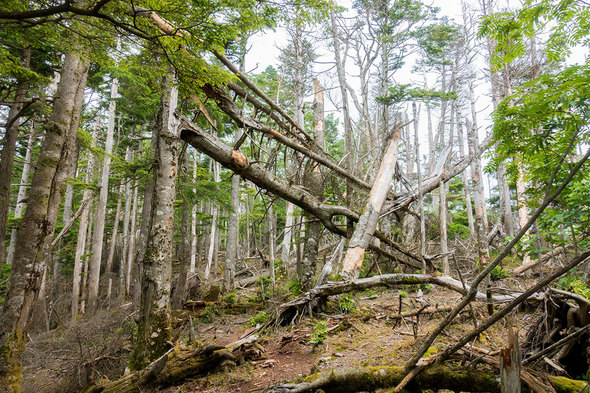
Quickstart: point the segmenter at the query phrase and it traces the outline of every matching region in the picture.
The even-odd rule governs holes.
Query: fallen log
[[[538,258],[527,263],[519,266],[515,268],[511,271],[511,276],[517,276],[522,274],[526,271],[540,264],[543,264],[557,256],[567,251],[567,248],[563,247],[558,247],[550,252],[549,254],[542,255],[541,258]]]
[[[294,315],[300,315],[310,305],[313,307],[317,301],[323,298],[350,292],[356,290],[363,290],[379,286],[403,285],[426,284],[432,284],[444,287],[453,290],[462,294],[466,294],[466,289],[460,281],[446,275],[406,274],[386,274],[376,276],[348,281],[336,282],[332,282],[316,287],[302,295],[288,302],[281,305],[277,308],[277,316],[275,320],[280,323],[286,320],[290,323],[289,318],[293,319]],[[508,295],[492,295],[492,301],[496,303],[503,303],[511,301],[521,294],[519,293]],[[476,300],[487,302],[488,300],[486,294],[478,291],[475,296]]]
[[[300,393],[322,391],[326,393],[350,393],[390,388],[396,385],[403,378],[404,374],[402,367],[383,367],[352,368],[331,370],[309,376],[301,383],[275,385],[262,390],[262,393]],[[493,372],[450,364],[430,366],[414,379],[408,386],[409,391],[449,389],[455,391],[478,392],[500,392],[500,384]],[[550,381],[557,393],[572,393],[581,391],[586,385],[584,381],[578,381],[560,377],[549,376]]]
[[[255,342],[258,337],[254,335],[245,339],[237,341],[224,347],[216,345],[198,345],[186,347],[178,345],[173,348],[142,370],[130,373],[115,381],[102,381],[95,385],[91,385],[82,390],[83,393],[133,393],[141,391],[147,387],[165,387],[180,383],[190,377],[204,376],[214,371],[227,362],[237,363],[241,355],[242,348],[246,345]]]

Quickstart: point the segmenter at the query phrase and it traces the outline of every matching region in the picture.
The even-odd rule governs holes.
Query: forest
[[[590,375],[590,71],[590,4],[584,0],[523,0],[516,5],[493,0],[434,2],[415,0],[132,0],[2,0],[0,14],[0,393],[93,392],[504,392],[588,392]]]

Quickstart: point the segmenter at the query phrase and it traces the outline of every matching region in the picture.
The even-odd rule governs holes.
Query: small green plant
[[[258,325],[258,324],[262,324],[268,321],[270,315],[263,311],[261,311],[250,319],[248,324],[250,325],[248,326],[254,327]]]
[[[431,291],[433,287],[432,284],[426,283],[422,283],[424,284],[420,284],[420,287],[424,293],[427,293]]]
[[[315,324],[313,331],[310,338],[310,342],[313,346],[314,349],[318,347],[319,345],[323,344],[327,337],[327,323],[324,321],[320,321]]]
[[[356,299],[350,294],[344,294],[339,297],[339,309],[341,313],[346,314],[354,313],[357,309],[356,304]]]
[[[229,304],[235,304],[236,302],[236,296],[235,292],[231,292],[224,296],[222,298],[223,301]]]
[[[504,278],[506,278],[510,275],[508,271],[504,268],[500,266],[495,266],[490,273],[490,279],[493,281],[498,281]]]
[[[404,291],[400,291],[399,295],[401,296],[399,297],[406,298],[408,297],[408,293]]]
[[[572,273],[560,278],[557,283],[557,288],[560,289],[570,291],[590,299],[590,287],[584,279],[583,273]]]
[[[218,311],[217,310],[213,305],[210,305],[206,307],[205,308],[199,317],[203,323],[210,323],[214,321],[216,315],[218,315]]]

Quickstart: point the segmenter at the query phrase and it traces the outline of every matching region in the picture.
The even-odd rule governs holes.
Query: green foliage
[[[266,312],[262,311],[251,318],[250,319],[248,324],[250,325],[248,326],[254,327],[260,324],[262,324],[268,321],[270,316]]]
[[[509,272],[504,268],[498,265],[499,266],[494,267],[490,273],[490,279],[493,281],[498,281],[504,278],[506,278],[510,276]]]
[[[270,299],[272,295],[272,280],[268,277],[264,276],[260,279],[256,280],[255,285],[258,286],[259,290],[258,297],[258,301]]]
[[[406,298],[408,297],[408,293],[404,291],[400,291],[399,294],[400,297],[402,298]]]
[[[327,331],[327,323],[324,321],[320,321],[315,324],[313,331],[310,338],[310,342],[313,346],[313,348],[317,348],[319,345],[323,344],[327,337],[328,336]]]
[[[338,305],[340,313],[345,314],[349,314],[354,313],[357,309],[357,301],[353,295],[351,294],[344,294],[339,297],[338,301]]]
[[[426,89],[415,87],[410,87],[410,84],[401,84],[390,87],[388,91],[390,93],[384,97],[377,97],[377,101],[391,105],[394,104],[409,101],[420,101],[429,103],[440,100],[453,100],[458,98],[457,92],[451,91],[441,91],[433,89]]]
[[[570,291],[590,299],[590,287],[585,279],[583,274],[578,272],[572,272],[567,275],[562,277],[557,281],[556,286],[559,289]]]
[[[288,282],[288,289],[292,294],[296,296],[300,294],[301,292],[301,287],[300,282],[298,278],[295,278]]]
[[[208,305],[201,313],[199,316],[200,320],[205,323],[212,323],[215,319],[215,317],[220,314],[219,313],[217,309],[214,305]]]
[[[227,303],[230,304],[235,304],[236,302],[236,296],[235,292],[231,292],[226,295],[222,297],[222,300]]]

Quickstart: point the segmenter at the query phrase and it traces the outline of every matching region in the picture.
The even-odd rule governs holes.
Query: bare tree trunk
[[[125,280],[127,268],[127,258],[130,240],[130,233],[129,229],[131,210],[132,197],[131,188],[131,179],[127,178],[125,181],[125,187],[124,189],[125,201],[123,223],[123,229],[122,234],[123,244],[120,262],[119,275],[119,298],[120,300],[124,299],[126,292]],[[127,147],[125,156],[125,160],[128,162],[132,161],[133,154],[131,148]]]
[[[85,314],[87,302],[88,294],[87,288],[88,286],[89,260],[91,251],[93,222],[94,218],[91,212],[93,211],[93,203],[91,202],[86,210],[89,211],[89,217],[87,227],[86,243],[86,247],[83,254],[87,254],[85,255],[82,265],[82,279],[80,293],[81,291],[80,306],[80,314]]]
[[[365,251],[368,246],[376,229],[380,213],[387,195],[391,187],[391,183],[397,159],[398,149],[401,131],[399,126],[396,126],[387,146],[378,172],[374,181],[373,187],[363,213],[360,217],[350,242],[344,258],[342,275],[347,279],[354,279],[358,278],[363,263]]]
[[[416,164],[416,171],[419,194],[418,198],[420,221],[420,255],[423,261],[423,265],[422,269],[425,274],[427,270],[427,266],[423,256],[426,255],[426,232],[425,219],[424,204],[422,190],[422,183],[421,166],[419,148],[419,112],[417,109],[416,102],[412,102],[412,109],[414,120],[414,144]]]
[[[19,189],[17,196],[17,201],[14,213],[14,218],[21,218],[25,205],[25,201],[27,190],[27,186],[32,160],[32,153],[35,140],[35,131],[34,124],[32,124],[26,150],[25,159],[21,175],[21,179]],[[8,252],[7,264],[11,265],[14,258],[16,237],[17,237],[18,228],[13,228],[11,235]]]
[[[196,270],[196,261],[198,253],[197,248],[197,220],[196,216],[197,208],[196,204],[193,204],[191,214],[192,212],[191,223],[191,245],[190,266],[189,271],[193,274]],[[197,182],[197,153],[196,150],[193,159],[193,182]],[[193,192],[196,193],[196,188],[193,188]]]
[[[26,327],[37,300],[39,292],[40,278],[45,269],[45,253],[51,241],[57,219],[59,207],[66,184],[76,141],[77,124],[73,124],[79,119],[88,67],[88,60],[69,52],[65,57],[58,93],[54,102],[52,114],[45,126],[46,134],[41,149],[28,200],[28,205],[19,229],[16,242],[14,259],[11,271],[9,286],[0,319],[0,387],[4,390],[19,390],[22,371],[20,357],[25,348],[26,338]]]
[[[217,250],[216,247],[216,239],[218,228],[218,222],[219,208],[212,200],[211,203],[212,217],[211,228],[209,238],[207,259],[207,263],[204,274],[204,279],[208,279],[210,275],[211,271],[212,264]],[[213,160],[212,167],[214,181],[218,183],[220,182],[220,174],[221,168],[219,163]]]
[[[462,179],[464,196],[466,204],[467,215],[470,238],[475,242],[476,237],[472,203],[471,194],[467,171],[465,170],[461,172]],[[464,142],[463,129],[459,112],[458,107],[456,115],[457,117],[458,136],[458,140],[459,150],[460,156],[464,156]]]
[[[337,73],[342,99],[342,110],[344,126],[345,148],[345,169],[352,173],[353,169],[352,144],[352,134],[353,130],[350,115],[348,97],[346,86],[346,66],[345,62],[346,58],[346,52],[342,56],[340,46],[340,39],[338,36],[339,31],[336,24],[336,18],[333,10],[330,14],[332,33],[332,38],[334,46],[334,53]],[[346,188],[346,205],[351,208],[353,189],[351,182],[347,179]],[[353,222],[347,219],[347,238],[351,238],[353,231]]]
[[[28,82],[25,80],[18,80],[14,99],[15,103],[10,108],[6,121],[6,130],[2,150],[0,153],[0,269],[6,257],[6,249],[5,244],[7,224],[8,211],[10,203],[10,187],[13,171],[14,157],[16,149],[16,142],[18,137],[18,133],[20,118],[27,106],[23,103],[28,89]],[[31,48],[28,47],[22,50],[21,57],[21,66],[24,68],[29,68],[31,56]]]
[[[170,303],[171,262],[174,252],[173,232],[174,226],[174,204],[176,193],[176,184],[179,143],[174,112],[177,106],[178,91],[174,84],[174,77],[170,72],[164,80],[164,84],[160,110],[157,117],[154,132],[156,136],[154,190],[152,211],[157,213],[153,214],[148,245],[143,262],[141,300],[140,306],[137,339],[130,365],[133,370],[141,369],[167,351],[170,346],[171,334]]]
[[[105,155],[102,167],[102,175],[99,198],[97,205],[94,226],[94,237],[92,245],[92,254],[90,264],[90,270],[88,300],[88,305],[87,314],[92,315],[96,312],[99,292],[100,272],[102,257],[105,219],[107,204],[111,158],[110,157],[112,153],[115,118],[116,100],[118,89],[118,79],[114,78],[111,85],[111,91],[109,107],[109,114],[106,139],[105,144]]]
[[[125,289],[124,293],[129,295],[131,290],[132,275],[136,252],[137,226],[137,212],[139,203],[138,188],[138,184],[134,180],[133,189],[133,194],[131,218],[129,234],[128,248],[126,257],[127,259],[126,265],[125,280]]]
[[[109,304],[111,296],[113,279],[111,272],[112,272],[112,266],[116,247],[117,243],[118,233],[118,229],[121,217],[122,199],[123,193],[124,195],[125,185],[121,182],[119,189],[119,193],[111,237],[110,246],[105,269],[105,275],[108,279],[107,290],[107,304]],[[122,261],[119,265],[119,271],[121,271],[123,266]]]
[[[307,291],[313,288],[315,273],[317,265],[317,257],[322,229],[321,223],[312,214],[305,214],[307,225],[305,236],[305,245],[303,254],[300,281],[302,291]],[[324,149],[325,144],[324,129],[324,91],[317,78],[313,80],[314,86],[314,137],[317,145]],[[303,182],[305,187],[316,197],[321,201],[323,200],[323,177],[320,166],[317,162],[308,161]]]
[[[191,208],[185,194],[183,195],[182,210],[181,237],[182,242],[181,247],[180,269],[178,278],[176,288],[172,296],[171,305],[173,309],[177,309],[181,307],[186,298],[188,271],[190,267],[191,247]],[[185,149],[182,159],[181,171],[182,179],[182,183],[187,184],[189,179],[188,162],[188,155]]]
[[[89,217],[91,210],[89,205],[82,213],[80,218],[74,263],[73,272],[72,294],[71,305],[71,321],[74,322],[78,316],[78,307],[79,303],[82,266],[82,256],[85,251],[88,232]],[[86,170],[85,181],[88,185],[94,182],[94,156],[92,151],[88,151],[88,160]],[[99,123],[97,118],[92,138],[92,148],[96,148]],[[83,192],[83,201],[91,198],[92,190],[87,186]]]

